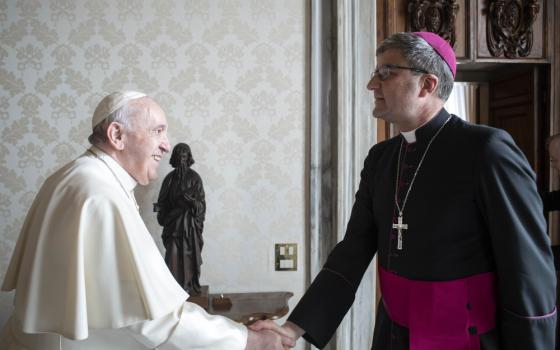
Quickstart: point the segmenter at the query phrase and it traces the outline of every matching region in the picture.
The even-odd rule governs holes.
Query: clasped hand
[[[183,195],[184,199],[189,202],[194,202],[195,200],[195,199],[194,195],[190,194],[185,192]]]
[[[299,338],[305,332],[300,328],[291,322],[287,322],[282,326],[277,325],[276,323],[270,320],[261,320],[249,326],[249,334],[248,343],[246,349],[249,350],[257,349],[262,350],[285,350],[293,348]]]

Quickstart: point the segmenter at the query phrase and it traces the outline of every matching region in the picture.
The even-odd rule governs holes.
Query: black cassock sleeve
[[[556,276],[540,198],[534,180],[534,174],[524,156],[507,133],[495,130],[485,143],[476,171],[478,175],[476,193],[476,199],[489,229],[498,282],[498,324],[503,349],[554,349],[556,315],[555,310],[556,288]]]
[[[371,191],[369,185],[373,167],[373,147],[366,158],[359,186],[348,224],[344,239],[338,243],[330,254],[323,268],[316,277],[288,319],[306,331],[303,337],[318,348],[323,348],[328,342],[338,327],[344,316],[353,303],[358,286],[377,249],[377,230],[375,226],[373,216]]]

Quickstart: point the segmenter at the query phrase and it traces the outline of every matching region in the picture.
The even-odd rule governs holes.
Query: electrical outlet
[[[297,243],[276,243],[275,246],[275,271],[297,271]]]

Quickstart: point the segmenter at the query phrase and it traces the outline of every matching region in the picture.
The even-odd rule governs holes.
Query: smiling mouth
[[[159,162],[164,157],[160,155],[154,155],[151,157],[155,160]]]

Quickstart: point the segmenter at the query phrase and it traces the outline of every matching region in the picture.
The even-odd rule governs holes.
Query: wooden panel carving
[[[488,14],[486,26],[486,32],[488,48],[492,56],[497,57],[504,56],[508,58],[526,57],[530,54],[533,44],[533,25],[540,10],[540,6],[537,0],[489,0]]]
[[[408,6],[408,31],[428,31],[436,33],[445,39],[454,47],[456,39],[455,28],[455,22],[457,13],[459,6],[456,0],[410,0]]]

